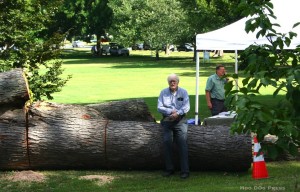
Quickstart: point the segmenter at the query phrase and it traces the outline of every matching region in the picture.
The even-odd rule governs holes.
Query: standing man
[[[169,87],[162,90],[159,96],[158,101],[158,112],[162,113],[163,119],[161,120],[161,124],[164,130],[163,131],[164,153],[166,169],[163,176],[167,177],[174,174],[173,155],[173,139],[174,139],[179,149],[180,163],[181,171],[180,176],[183,180],[189,177],[188,147],[187,144],[187,131],[188,127],[185,116],[190,108],[189,97],[187,92],[185,89],[178,87],[179,81],[179,77],[175,74],[170,74],[167,79]]]
[[[205,91],[206,91],[206,98],[208,108],[212,111],[211,112],[212,116],[217,115],[221,112],[227,111],[226,107],[224,106],[225,94],[224,86],[227,81],[227,79],[223,77],[226,73],[226,71],[224,65],[219,64],[216,68],[216,73],[210,76],[207,80]]]

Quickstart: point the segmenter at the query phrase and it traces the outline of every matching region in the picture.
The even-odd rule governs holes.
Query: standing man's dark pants
[[[163,126],[164,130],[164,140],[163,138],[164,144],[164,153],[165,159],[166,171],[173,172],[174,172],[173,157],[173,139],[174,139],[179,149],[180,163],[181,169],[181,173],[189,173],[188,153],[187,138],[187,132],[188,126],[185,118],[182,118],[179,122],[177,121],[161,121],[161,125]]]
[[[212,98],[211,100],[212,106],[211,112],[212,116],[218,115],[219,113],[227,111],[226,107],[224,105],[224,100],[221,100]]]

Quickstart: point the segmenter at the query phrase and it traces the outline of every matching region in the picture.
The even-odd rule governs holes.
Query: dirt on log
[[[7,107],[16,107],[16,106],[21,108],[24,104],[29,98],[29,90],[28,86],[27,81],[22,70],[23,69],[13,69],[13,70],[5,72],[0,73],[0,112],[4,112]]]
[[[163,169],[164,165],[162,151],[163,146],[162,129],[160,124],[154,122],[120,121],[109,120],[103,116],[100,112],[90,107],[77,105],[68,105],[38,102],[32,105],[28,114],[28,122],[22,116],[22,110],[16,110],[8,111],[0,116],[0,169],[67,169],[92,168],[115,169]],[[189,126],[188,136],[190,169],[195,170],[242,171],[247,171],[251,166],[251,135],[230,135],[229,126]],[[176,162],[178,168],[179,163]]]
[[[114,101],[96,104],[90,104],[86,106],[91,107],[95,109],[100,112],[103,116],[104,117],[111,120],[126,121],[135,121],[150,122],[154,122],[156,121],[154,117],[151,114],[145,101],[141,99],[129,99],[131,100]]]

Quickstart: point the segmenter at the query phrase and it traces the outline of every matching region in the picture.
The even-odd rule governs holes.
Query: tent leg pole
[[[238,63],[237,56],[238,58],[237,50],[235,50],[235,74],[238,74]],[[235,87],[237,91],[238,89],[238,79],[235,79]],[[235,99],[238,100],[238,93],[235,94]],[[235,110],[237,111],[237,105]]]
[[[238,55],[237,50],[235,50],[235,74],[238,74],[238,61],[237,59]],[[238,89],[238,79],[235,79],[235,87],[237,91]],[[238,99],[238,95],[236,92],[235,98],[236,96],[236,101]]]
[[[199,97],[199,64],[200,66],[199,61],[199,53],[200,52],[196,51],[196,86],[195,101],[195,125],[198,125],[198,113]]]

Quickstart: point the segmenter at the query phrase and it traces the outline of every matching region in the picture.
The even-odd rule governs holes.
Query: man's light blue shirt
[[[185,89],[178,87],[177,91],[174,93],[173,94],[169,88],[167,88],[163,89],[160,94],[158,100],[158,106],[157,104],[158,112],[160,112],[163,116],[167,116],[171,115],[172,111],[175,110],[176,110],[178,115],[182,115],[187,113],[188,112],[190,108],[189,97],[187,92]]]

